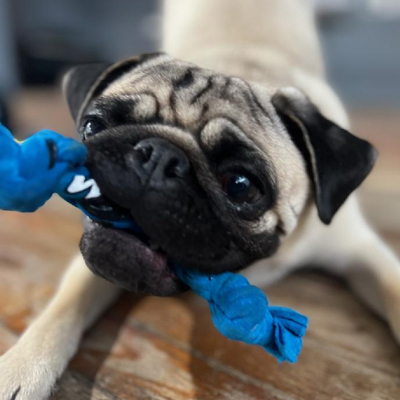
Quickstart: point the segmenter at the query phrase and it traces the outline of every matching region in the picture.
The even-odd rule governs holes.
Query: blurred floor
[[[298,365],[280,365],[260,349],[225,340],[213,328],[206,305],[192,294],[167,299],[147,298],[140,301],[128,293],[103,317],[87,335],[78,353],[60,382],[59,391],[53,396],[54,400],[189,400],[332,400],[394,400],[400,398],[400,351],[386,325],[359,302],[339,280],[308,272],[295,275],[268,289],[271,302],[295,308],[310,317],[311,324]],[[34,216],[0,212],[0,355],[11,346],[29,323],[43,308],[53,293],[62,271],[76,251],[81,231],[79,213],[58,199],[54,199]],[[380,151],[380,158],[375,170],[362,189],[363,206],[370,219],[400,255],[400,110],[366,110],[352,112],[355,133],[374,142]],[[55,129],[65,134],[73,134],[74,128],[58,91],[26,91],[15,97],[12,112],[14,126],[22,135],[45,127]]]

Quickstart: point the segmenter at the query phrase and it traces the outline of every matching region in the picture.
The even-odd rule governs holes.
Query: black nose
[[[123,138],[119,140],[111,140],[108,136],[104,135],[86,143],[88,150],[88,158],[87,165],[102,192],[105,196],[124,208],[130,208],[144,197],[145,193],[156,193],[170,196],[176,196],[180,189],[191,181],[191,165],[185,153],[167,140],[160,138],[149,138],[141,140],[133,145]]]
[[[149,138],[138,142],[134,148],[136,155],[136,163],[140,164],[143,173],[154,182],[160,181],[161,182],[177,178],[185,178],[188,174],[190,170],[190,164],[188,159],[184,152],[180,149],[166,140],[161,138]]]

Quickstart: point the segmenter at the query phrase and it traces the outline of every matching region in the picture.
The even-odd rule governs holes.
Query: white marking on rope
[[[91,189],[85,197],[85,199],[90,199],[100,197],[101,193],[99,188],[96,182],[92,179],[86,180],[86,177],[82,175],[76,175],[71,183],[67,189],[67,193],[74,194],[80,193],[89,189]]]

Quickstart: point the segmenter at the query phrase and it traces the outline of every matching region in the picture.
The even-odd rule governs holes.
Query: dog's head
[[[87,226],[81,247],[89,266],[97,273],[129,289],[156,294],[170,294],[179,289],[179,284],[170,270],[166,259],[172,259],[187,267],[210,273],[239,270],[257,260],[272,255],[283,240],[295,229],[312,193],[322,222],[328,223],[349,195],[364,179],[372,168],[375,158],[374,148],[323,117],[315,106],[297,89],[284,89],[271,93],[266,89],[234,77],[224,76],[172,58],[164,54],[154,54],[134,58],[109,66],[95,64],[76,68],[65,77],[64,86],[70,108],[82,138],[89,151],[89,168],[105,196],[119,209],[130,213],[149,240],[145,242],[129,233],[115,230],[92,223]]]

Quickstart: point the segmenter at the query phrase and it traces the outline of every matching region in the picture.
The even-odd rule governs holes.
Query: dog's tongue
[[[166,255],[152,250],[137,237],[122,229],[114,229],[88,220],[85,224],[85,230],[80,245],[81,251],[87,265],[95,275],[99,276],[129,291],[136,293],[160,296],[170,296],[185,290],[186,286],[181,282],[171,269]]]

